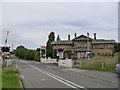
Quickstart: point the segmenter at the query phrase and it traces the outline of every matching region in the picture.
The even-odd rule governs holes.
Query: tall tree
[[[55,36],[54,32],[51,32],[48,37],[48,40],[46,46],[47,44],[46,49],[46,54],[47,52],[46,56],[48,57],[52,57],[53,55],[52,56],[53,48],[51,43],[55,40]]]
[[[57,39],[57,41],[60,41],[61,40],[58,34]]]
[[[115,52],[120,52],[120,43],[115,43],[114,48],[115,48]]]

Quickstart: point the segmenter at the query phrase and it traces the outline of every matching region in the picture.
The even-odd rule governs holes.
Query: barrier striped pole
[[[5,41],[5,45],[6,47],[8,37],[9,31],[7,31],[7,36]]]

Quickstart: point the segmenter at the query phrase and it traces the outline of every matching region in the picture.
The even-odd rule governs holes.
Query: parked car
[[[120,63],[116,64],[115,72],[118,74],[120,74]]]

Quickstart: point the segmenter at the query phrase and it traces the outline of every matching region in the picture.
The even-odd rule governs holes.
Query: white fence
[[[0,61],[1,66],[3,63],[5,67],[7,67],[13,64],[13,59],[5,59],[4,63],[2,59]]]
[[[69,67],[71,68],[73,65],[73,61],[70,59],[66,59],[64,60],[59,60],[58,62],[58,66]]]
[[[57,61],[57,59],[53,59],[47,58],[49,59],[42,59],[41,57],[41,62],[46,63],[56,63]]]

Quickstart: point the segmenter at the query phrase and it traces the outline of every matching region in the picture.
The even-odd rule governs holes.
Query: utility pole
[[[41,59],[41,44],[40,46],[40,61]]]
[[[12,52],[13,50],[13,43],[12,45]]]
[[[89,33],[87,31],[87,51],[86,55],[88,58],[89,50]]]

